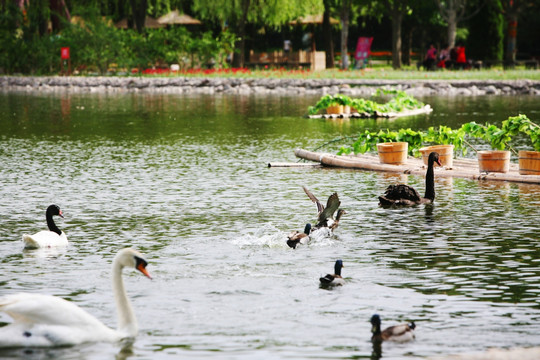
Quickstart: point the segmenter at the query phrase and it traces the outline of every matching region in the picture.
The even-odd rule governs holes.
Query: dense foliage
[[[98,73],[103,74],[107,72],[128,71],[135,68],[140,70],[162,65],[167,68],[171,64],[179,64],[181,68],[201,68],[217,65],[225,68],[227,55],[233,52],[235,36],[225,30],[217,36],[213,36],[211,32],[205,32],[201,34],[193,34],[184,27],[148,29],[143,34],[131,29],[119,29],[113,26],[110,20],[105,19],[90,8],[85,8],[81,15],[82,21],[70,25],[58,34],[39,36],[29,33],[30,29],[25,26],[14,32],[10,32],[16,22],[22,20],[20,12],[15,9],[0,20],[0,47],[5,50],[0,55],[0,66],[8,73],[20,73],[43,74],[59,72],[61,67],[60,54],[60,47],[70,47],[71,63],[72,69],[84,73]]]
[[[443,145],[452,144],[456,150],[466,154],[469,147],[475,150],[469,141],[474,138],[484,140],[494,149],[502,150],[509,147],[517,155],[516,151],[511,145],[512,138],[518,135],[527,135],[535,151],[540,151],[540,126],[531,121],[526,115],[520,114],[503,121],[501,128],[489,123],[479,124],[472,122],[464,124],[458,129],[452,129],[446,126],[431,127],[426,131],[416,131],[409,128],[396,131],[382,130],[376,132],[366,131],[354,137],[341,138],[341,140],[355,139],[354,143],[341,146],[338,154],[362,153],[377,150],[377,143],[388,142],[408,142],[409,155],[417,156],[421,147],[428,145]]]
[[[177,64],[187,68],[197,68],[209,66],[224,66],[227,55],[233,67],[241,68],[248,59],[249,50],[268,51],[282,49],[284,39],[293,41],[293,50],[306,47],[301,39],[308,33],[313,35],[311,45],[330,54],[337,49],[354,51],[358,36],[374,36],[372,50],[393,50],[393,55],[403,53],[405,63],[414,65],[410,58],[422,59],[429,44],[433,43],[439,49],[444,48],[446,28],[451,28],[467,49],[468,58],[474,60],[501,60],[503,51],[509,47],[502,47],[504,37],[513,39],[512,56],[522,61],[539,55],[536,40],[540,34],[539,18],[535,16],[540,9],[540,2],[530,1],[490,0],[444,1],[388,0],[378,2],[366,0],[281,0],[265,1],[243,0],[98,0],[82,1],[11,0],[0,2],[0,73],[17,73],[34,74],[57,73],[60,67],[59,47],[68,44],[75,47],[72,52],[75,67],[101,73],[112,64],[117,68],[133,66],[144,67]],[[174,25],[158,30],[147,28],[145,21],[168,13],[175,9],[202,20],[203,24],[188,31],[181,26]],[[315,24],[292,25],[291,21],[310,15],[324,14],[326,19],[339,18],[340,22],[330,28]],[[462,15],[450,23],[443,15],[436,3],[449,7],[458,3],[467,4]],[[131,30],[119,30],[112,25],[120,20],[126,21]],[[519,24],[519,31],[509,31],[509,24]],[[343,45],[339,43],[337,34],[341,31]],[[399,59],[395,59],[394,68],[401,67]],[[334,63],[329,55],[328,67]],[[82,15],[82,21],[72,21]],[[84,39],[89,45],[79,44]]]
[[[469,35],[467,41],[467,50],[468,56],[474,59],[493,60],[503,60],[504,21],[503,10],[500,1],[488,1],[483,6],[482,10],[470,21],[469,30]]]

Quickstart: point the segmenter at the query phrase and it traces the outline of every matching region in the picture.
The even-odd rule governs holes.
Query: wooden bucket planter
[[[389,142],[387,143],[378,143],[377,147],[380,163],[398,165],[407,163],[408,146],[408,142]]]
[[[519,174],[524,175],[540,175],[540,152],[534,151],[519,151]]]
[[[436,152],[439,154],[439,158],[441,165],[450,168],[453,166],[453,155],[454,145],[436,145],[424,147],[418,150],[422,153],[423,164],[428,165],[428,160],[430,152]],[[439,166],[436,164],[435,162],[435,166]]]
[[[477,155],[478,159],[479,169],[480,172],[495,172],[506,173],[509,171],[510,161],[510,151],[501,151],[496,150],[492,151],[478,151]]]
[[[342,114],[343,112],[343,106],[341,105],[334,105],[332,106],[328,106],[326,109],[326,113],[329,114]]]

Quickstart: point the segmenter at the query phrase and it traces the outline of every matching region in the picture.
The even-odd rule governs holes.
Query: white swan
[[[106,326],[93,316],[73,303],[58,297],[47,295],[23,293],[8,295],[0,298],[0,310],[13,318],[14,322],[0,329],[0,348],[11,347],[45,347],[74,345],[86,342],[114,342],[126,338],[133,338],[137,335],[138,329],[137,322],[131,305],[127,297],[122,277],[122,268],[127,267],[135,268],[151,279],[150,274],[146,271],[147,262],[139,252],[130,248],[119,251],[113,261],[112,270],[113,290],[116,304],[118,319],[118,329],[114,330]]]
[[[48,247],[68,246],[68,242],[66,234],[57,227],[53,219],[53,215],[64,217],[60,208],[56,205],[50,205],[46,211],[46,219],[49,230],[44,230],[32,235],[23,234],[22,239],[24,244],[24,248],[29,249]]]

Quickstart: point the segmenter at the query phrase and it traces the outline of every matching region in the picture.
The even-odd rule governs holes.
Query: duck
[[[343,261],[341,260],[336,260],[334,268],[334,274],[328,274],[323,277],[320,277],[320,283],[321,287],[340,286],[344,285],[346,283],[345,282],[341,275],[341,270],[344,266],[343,265]]]
[[[133,248],[124,248],[117,253],[112,263],[112,270],[113,290],[118,318],[118,324],[117,329],[111,329],[89,313],[72,302],[56,296],[34,293],[19,293],[7,295],[0,297],[0,311],[8,315],[13,319],[12,323],[0,328],[0,348],[13,347],[46,347],[69,346],[90,342],[115,342],[125,339],[132,339],[136,337],[138,330],[137,321],[132,307],[125,290],[122,274],[123,268],[134,268],[150,279],[152,278],[146,268],[148,263],[142,254]]]
[[[49,206],[46,211],[46,219],[49,230],[40,231],[32,235],[23,234],[22,239],[25,249],[49,248],[54,247],[67,246],[68,242],[66,234],[58,228],[53,219],[53,216],[59,216],[64,219],[63,213],[59,206],[54,204]]]
[[[310,233],[310,239],[314,239],[312,240],[327,238],[332,236],[336,228],[338,227],[341,216],[347,213],[344,209],[338,209],[335,219],[328,219],[327,226],[323,226],[313,227]]]
[[[309,241],[309,236],[311,229],[311,224],[307,223],[305,227],[303,232],[295,231],[291,232],[288,236],[287,245],[292,248],[295,249],[299,244],[304,245],[306,245]]]
[[[381,319],[378,314],[374,314],[371,318],[372,330],[372,341],[376,342],[387,341],[402,342],[406,342],[414,339],[415,337],[414,330],[416,327],[415,323],[413,322],[406,324],[401,324],[389,327],[382,331],[381,330]]]
[[[317,224],[313,228],[313,230],[325,227],[331,226],[335,221],[334,217],[334,213],[338,210],[341,204],[337,193],[335,192],[329,196],[327,202],[326,207],[303,185],[303,189],[307,196],[316,204],[318,213],[317,214]]]
[[[347,214],[347,212],[343,209],[338,209],[335,219],[328,227],[332,232],[338,227],[340,219],[341,219],[342,215]]]
[[[436,163],[441,167],[441,163],[439,159],[439,154],[435,152],[430,152],[428,159],[428,166],[425,179],[425,196],[421,197],[419,193],[412,187],[404,184],[390,185],[388,187],[383,195],[379,196],[379,206],[389,206],[393,205],[402,206],[411,206],[421,204],[430,204],[434,202],[435,196],[434,173],[434,164]]]

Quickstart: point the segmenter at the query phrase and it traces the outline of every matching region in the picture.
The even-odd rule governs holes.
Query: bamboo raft
[[[374,171],[388,172],[421,175],[425,175],[426,167],[421,159],[408,156],[406,165],[399,165],[381,164],[377,156],[367,154],[347,155],[338,155],[314,152],[302,149],[295,149],[295,155],[299,158],[319,163],[323,166],[345,168]],[[442,167],[436,167],[435,172],[436,176],[465,178],[475,180],[485,180],[504,181],[536,184],[540,184],[540,175],[521,175],[517,164],[510,164],[510,170],[506,173],[480,173],[478,163],[475,159],[461,159],[454,159],[452,168]]]
[[[416,109],[409,110],[405,110],[400,112],[390,112],[386,113],[376,112],[374,114],[364,113],[357,113],[359,112],[352,113],[330,114],[323,114],[309,115],[308,118],[319,119],[326,119],[349,118],[394,118],[398,117],[411,116],[430,113],[434,110],[429,105],[425,105],[424,107]]]

